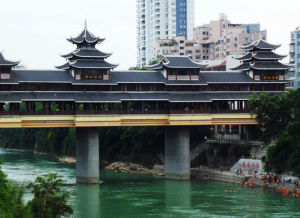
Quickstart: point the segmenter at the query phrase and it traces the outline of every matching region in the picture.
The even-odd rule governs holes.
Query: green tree
[[[147,70],[147,68],[143,66],[141,67],[136,67],[138,66],[134,67],[130,67],[129,70],[136,71],[143,71]]]
[[[0,169],[0,217],[4,217],[25,218],[29,217],[28,218],[32,217],[29,210],[26,207],[22,200],[22,197],[24,192],[24,188],[12,184],[7,178],[5,173]]]
[[[291,103],[289,97],[283,92],[281,96],[277,95],[271,95],[267,93],[263,93],[259,95],[254,94],[250,97],[247,106],[251,114],[255,116],[259,126],[263,132],[263,136],[262,140],[267,144],[273,139],[274,139],[283,131],[290,121],[292,113],[291,112],[291,106],[290,108]]]
[[[154,65],[159,63],[163,58],[163,56],[162,55],[158,55],[158,56],[149,62],[149,65]]]
[[[268,149],[267,154],[263,159],[265,163],[265,169],[268,171],[274,171],[278,173],[289,172],[293,172],[297,175],[300,175],[300,88],[283,94],[279,96],[278,95],[274,96],[267,94],[255,95],[250,98],[248,104],[251,113],[256,116],[260,128],[264,131],[264,135],[263,139],[266,143],[273,139],[274,139],[276,143]]]
[[[35,183],[31,183],[27,186],[33,189],[34,198],[28,202],[28,205],[31,210],[34,217],[45,218],[51,218],[60,217],[60,216],[73,214],[73,209],[67,203],[69,197],[69,193],[61,190],[60,186],[63,184],[63,180],[59,179],[56,174],[48,174],[36,178]]]

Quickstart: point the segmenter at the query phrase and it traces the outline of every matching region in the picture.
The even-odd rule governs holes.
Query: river
[[[74,208],[74,217],[94,218],[99,217],[107,218],[130,217],[221,217],[300,217],[300,200],[290,197],[284,197],[274,192],[267,190],[245,188],[231,184],[208,181],[196,181],[184,182],[167,180],[147,175],[141,175],[117,173],[102,171],[100,173],[102,184],[98,185],[76,185],[75,180],[75,165],[67,164],[56,162],[46,156],[28,153],[14,152],[0,150],[0,160],[3,161],[2,168],[10,180],[17,183],[25,185],[33,181],[38,176],[51,172],[55,172],[65,180],[67,185],[62,187],[71,193],[70,203]],[[29,200],[32,196],[28,190],[25,194],[24,199]],[[226,188],[230,191],[228,193],[224,192]]]

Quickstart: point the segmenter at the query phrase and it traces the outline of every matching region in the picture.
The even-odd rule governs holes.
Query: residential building
[[[291,32],[290,54],[290,64],[293,64],[294,66],[290,71],[288,74],[288,79],[293,80],[293,84],[292,85],[295,89],[299,87],[300,87],[300,29],[298,26],[297,29],[295,31]]]
[[[260,23],[254,24],[233,24],[228,20],[227,15],[221,14],[219,20],[213,21],[206,25],[195,27],[193,33],[193,39],[190,40],[183,37],[177,37],[165,40],[159,40],[155,43],[154,50],[154,58],[158,55],[174,55],[189,56],[194,61],[198,62],[219,60],[226,61],[227,57],[233,55],[237,56],[245,53],[238,45],[246,46],[260,39],[266,40],[267,36],[267,30],[260,31]]]
[[[171,39],[178,36],[182,36],[186,39],[193,39],[194,15],[194,0],[137,0],[137,54],[138,56],[137,61],[137,65],[140,66],[147,65],[155,56],[154,51],[154,47],[157,40],[164,39]]]
[[[188,56],[194,61],[199,62],[201,59],[201,52],[202,48],[201,45],[197,44],[195,40],[186,40],[184,36],[180,36],[172,39],[166,40],[160,40],[155,43],[154,53],[156,58],[159,55],[171,55]]]
[[[230,22],[225,14],[220,14],[219,20],[212,21],[208,24],[200,26],[194,28],[194,40],[203,47],[202,57],[201,60],[221,60],[225,58],[229,55],[243,55],[244,51],[238,45],[246,46],[260,39],[267,40],[267,30],[260,31],[260,23],[252,24],[234,24]]]

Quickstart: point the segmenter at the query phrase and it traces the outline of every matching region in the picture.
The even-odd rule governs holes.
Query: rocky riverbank
[[[76,158],[71,156],[61,156],[63,157],[59,157],[55,158],[57,159],[57,161],[70,164],[75,164],[76,162]]]
[[[110,164],[103,168],[106,170],[117,172],[131,173],[148,174],[152,174],[153,172],[153,170],[145,167],[138,164],[130,163],[119,162],[115,162]]]

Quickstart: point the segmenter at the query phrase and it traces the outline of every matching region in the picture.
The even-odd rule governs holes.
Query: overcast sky
[[[54,66],[62,64],[66,61],[59,55],[67,53],[75,49],[74,45],[71,44],[65,39],[71,36],[75,37],[83,30],[84,24],[84,20],[87,19],[88,29],[96,35],[101,37],[105,37],[106,41],[97,48],[105,52],[113,52],[113,55],[107,61],[121,65],[117,68],[125,70],[132,66],[136,66],[136,0],[23,0],[0,0],[0,52],[4,50],[4,55],[8,58],[16,60],[20,60],[22,64],[29,68],[42,69],[54,68]],[[218,19],[220,13],[226,13],[230,20],[234,23],[255,23],[260,22],[262,29],[267,29],[268,33],[268,39],[271,43],[282,44],[282,48],[277,51],[282,54],[288,54],[290,38],[290,32],[300,25],[300,0],[195,0],[195,25],[201,25],[210,21]]]

